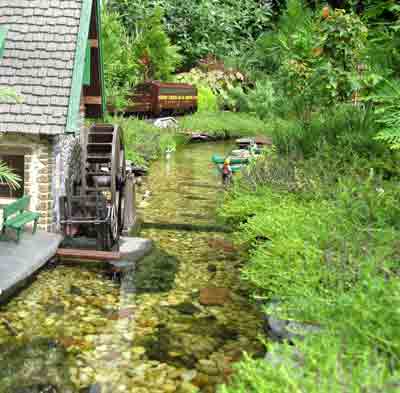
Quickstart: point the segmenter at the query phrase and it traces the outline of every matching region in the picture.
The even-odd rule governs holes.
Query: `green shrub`
[[[271,120],[271,134],[275,144],[280,152],[285,152],[296,151],[303,155],[308,157],[313,155],[319,150],[322,143],[326,143],[339,149],[350,148],[358,152],[367,156],[371,156],[375,154],[384,154],[385,149],[374,138],[379,127],[377,120],[370,106],[355,106],[348,104],[343,104],[330,107],[324,108],[311,114],[310,118],[304,119],[293,116],[285,118],[276,117]]]
[[[189,72],[181,73],[175,76],[175,80],[178,82],[190,83],[198,87],[200,95],[198,100],[202,99],[201,94],[207,92],[207,95],[210,95],[209,90],[217,98],[218,104],[221,108],[227,108],[234,109],[234,105],[231,104],[230,99],[230,93],[245,84],[245,76],[237,70],[231,69],[203,70],[199,68],[193,68]]]
[[[135,35],[137,26],[153,12],[156,7],[160,7],[164,11],[166,31],[174,44],[180,47],[185,58],[185,64],[189,66],[193,65],[199,60],[210,54],[213,54],[220,57],[226,55],[240,55],[242,48],[250,48],[259,35],[271,25],[271,8],[269,4],[253,0],[244,0],[239,3],[226,0],[221,1],[211,0],[205,0],[197,2],[190,2],[182,0],[121,0],[112,0],[107,2],[108,9],[119,12],[123,16],[124,24],[131,35]]]
[[[214,112],[218,111],[218,99],[210,88],[205,86],[198,86],[198,111],[201,112]]]
[[[221,137],[237,137],[251,135],[268,134],[268,129],[267,124],[251,115],[239,113],[225,112],[201,112],[190,116],[186,116],[179,119],[179,127],[186,131],[207,133],[212,136]]]
[[[104,26],[103,33],[103,50],[106,55],[104,58],[104,66],[106,91],[110,101],[118,108],[122,108],[126,106],[126,102],[125,97],[130,88],[136,84],[139,80],[139,71],[136,59],[134,55],[133,41],[129,38],[125,29],[121,23],[119,14],[113,12],[111,13],[103,12],[102,18]]]
[[[270,153],[245,172],[226,199],[220,214],[237,229],[237,242],[247,247],[250,257],[242,272],[242,277],[249,282],[258,298],[277,298],[283,301],[280,317],[304,321],[314,321],[322,326],[323,332],[295,345],[300,353],[300,365],[292,368],[290,360],[277,367],[264,361],[248,359],[239,364],[231,385],[220,388],[220,393],[261,392],[275,393],[299,391],[331,393],[354,392],[396,392],[399,386],[400,337],[397,327],[400,323],[400,285],[398,264],[399,252],[400,192],[395,182],[387,181],[370,167],[371,158],[350,148],[338,152],[334,146],[323,145],[317,154],[306,160]],[[267,350],[272,351],[273,347],[267,342]]]
[[[134,54],[136,58],[144,80],[170,80],[173,73],[180,64],[182,60],[179,49],[176,45],[172,45],[168,36],[164,30],[162,9],[156,8],[152,14],[151,14],[137,25],[134,40]]]

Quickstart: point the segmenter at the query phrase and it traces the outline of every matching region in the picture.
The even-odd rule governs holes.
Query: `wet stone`
[[[221,306],[230,300],[230,293],[229,289],[225,288],[210,287],[208,288],[204,288],[200,290],[199,302],[203,305],[210,306]]]
[[[127,261],[136,262],[143,258],[146,255],[151,252],[153,247],[153,243],[151,240],[142,238],[134,237],[121,237],[120,242],[120,253],[123,259]]]
[[[178,270],[178,264],[179,262],[176,257],[168,254],[159,249],[154,251],[143,259],[138,265],[134,274],[134,279],[137,292],[140,293],[146,292],[150,293],[167,291],[173,288],[175,277]]]
[[[71,285],[70,290],[69,289],[70,294],[74,295],[81,296],[83,292],[82,291],[80,288],[74,285]]]
[[[51,393],[63,393],[67,391],[71,381],[70,377],[65,366],[67,363],[67,354],[63,348],[55,343],[53,339],[45,337],[39,337],[31,340],[24,339],[16,344],[7,343],[0,345],[0,362],[2,366],[0,369],[0,392],[40,393],[49,391]],[[32,381],[38,382],[32,385]]]
[[[135,265],[134,264],[132,261],[122,260],[120,261],[113,261],[109,263],[114,271],[122,271],[126,270],[133,269]]]
[[[60,304],[51,304],[46,307],[48,313],[50,313],[58,315],[62,315],[65,313],[65,309],[64,305]]]
[[[102,387],[100,384],[96,383],[97,384],[93,384],[80,390],[79,393],[102,393],[103,391]]]
[[[189,315],[193,315],[198,313],[202,311],[201,310],[190,302],[184,302],[175,306],[172,306],[172,308],[176,310],[182,314]]]
[[[311,334],[321,333],[322,327],[317,324],[307,323],[296,321],[291,321],[278,318],[275,314],[279,312],[279,308],[281,304],[280,300],[274,299],[267,304],[269,314],[264,316],[264,323],[263,327],[264,331],[272,341],[279,342],[287,341],[291,342],[296,339],[302,339]]]
[[[57,388],[56,386],[52,385],[45,385],[40,384],[36,385],[32,385],[24,387],[16,388],[16,389],[11,392],[13,393],[61,393]]]

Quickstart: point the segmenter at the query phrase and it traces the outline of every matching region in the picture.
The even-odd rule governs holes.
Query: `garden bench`
[[[35,212],[27,211],[30,201],[30,196],[25,196],[9,204],[3,208],[3,223],[2,234],[4,235],[7,228],[11,229],[16,231],[17,237],[17,242],[19,242],[21,233],[25,225],[31,222],[34,222],[33,230],[32,233],[35,234],[37,228],[37,224],[40,214]]]

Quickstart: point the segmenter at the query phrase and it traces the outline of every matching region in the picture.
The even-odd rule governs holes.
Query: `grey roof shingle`
[[[12,132],[58,134],[65,132],[75,53],[82,4],[82,0],[0,0],[0,26],[5,26],[8,30],[3,57],[0,61],[0,89],[11,88],[21,96],[22,103],[0,102],[0,132]]]

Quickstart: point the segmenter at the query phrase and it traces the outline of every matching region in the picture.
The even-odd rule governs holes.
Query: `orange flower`
[[[314,56],[318,57],[319,56],[323,53],[323,48],[319,47],[315,48],[313,48],[313,51],[312,49]]]

